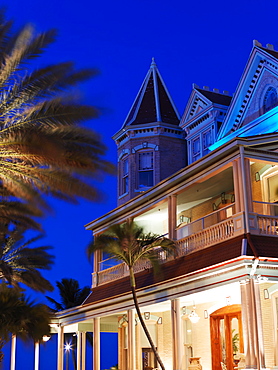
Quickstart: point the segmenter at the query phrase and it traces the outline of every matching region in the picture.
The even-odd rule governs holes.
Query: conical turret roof
[[[149,70],[134,102],[122,127],[123,128],[130,125],[137,125],[156,122],[161,122],[178,126],[180,121],[180,117],[163,80],[159,72],[153,57],[152,62]]]

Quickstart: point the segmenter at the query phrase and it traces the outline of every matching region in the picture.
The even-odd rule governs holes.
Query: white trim
[[[159,146],[158,145],[146,142],[143,142],[143,143],[136,146],[132,148],[132,153],[136,153],[138,150],[145,149],[154,149],[152,150],[157,151],[159,150]]]
[[[120,161],[123,156],[131,154],[130,153],[130,149],[122,149],[122,151],[119,155],[118,157],[118,161]]]

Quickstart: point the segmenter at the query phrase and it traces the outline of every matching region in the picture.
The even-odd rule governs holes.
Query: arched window
[[[263,101],[263,112],[265,113],[277,106],[278,101],[277,100],[277,90],[273,87],[269,87],[266,92]]]

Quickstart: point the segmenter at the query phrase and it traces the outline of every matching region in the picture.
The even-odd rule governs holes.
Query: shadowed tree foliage
[[[137,262],[144,260],[150,261],[154,269],[154,272],[158,271],[160,262],[159,258],[158,249],[165,251],[167,255],[175,254],[176,246],[172,240],[152,233],[145,233],[143,228],[132,221],[122,224],[117,224],[110,227],[102,234],[96,237],[94,241],[91,242],[87,248],[87,252],[89,257],[97,250],[107,253],[116,260],[123,262],[128,266],[130,277],[130,282],[134,303],[138,317],[155,356],[162,370],[166,370],[157,351],[140,311],[136,291],[136,281],[134,273],[134,267]]]
[[[61,301],[59,302],[52,298],[48,296],[45,297],[54,305],[56,311],[60,311],[64,310],[81,305],[90,293],[90,287],[86,286],[81,289],[77,280],[70,278],[62,278],[61,282],[57,281],[56,285],[58,289]]]
[[[84,121],[95,117],[99,114],[95,108],[79,104],[69,93],[72,87],[95,74],[94,70],[75,70],[71,62],[52,65],[35,70],[28,63],[41,55],[46,47],[55,40],[55,31],[51,30],[44,33],[36,33],[32,27],[28,25],[16,32],[12,32],[12,22],[6,20],[2,11],[0,17],[0,153],[0,195],[6,191],[8,195],[35,204],[41,208],[47,206],[41,194],[46,194],[70,201],[76,201],[79,196],[91,200],[97,200],[99,195],[95,187],[90,184],[91,179],[97,178],[100,173],[110,173],[114,171],[113,166],[104,160],[105,148],[96,133],[78,125]]]
[[[61,301],[59,302],[52,298],[48,296],[45,297],[54,305],[56,311],[62,311],[74,307],[81,305],[91,292],[90,287],[86,286],[81,289],[77,280],[70,278],[63,278],[60,283],[58,280],[56,283],[57,288],[58,288]],[[70,333],[65,333],[65,343],[71,345],[71,351],[73,364],[75,369],[77,368],[76,359],[76,348],[77,344],[76,341],[77,337]],[[93,343],[93,339],[91,333],[86,332],[87,341],[92,345]],[[67,356],[69,355],[69,351],[67,351]]]
[[[42,304],[38,304],[31,301],[21,292],[13,288],[9,288],[6,284],[2,283],[0,286],[0,362],[2,362],[4,356],[2,350],[4,345],[10,340],[12,335],[15,335],[25,341],[29,341],[29,340],[37,342],[41,340],[44,335],[49,335],[50,331],[50,313],[48,307]]]
[[[49,270],[53,263],[54,256],[49,253],[51,247],[47,246],[33,247],[29,245],[41,239],[41,235],[26,241],[24,239],[23,231],[18,230],[14,230],[7,236],[0,240],[0,279],[12,286],[17,288],[22,287],[22,283],[36,291],[44,293],[47,291],[52,291],[53,288],[49,281],[42,276],[39,270]]]

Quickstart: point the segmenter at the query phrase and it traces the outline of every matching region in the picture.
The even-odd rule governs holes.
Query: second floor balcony
[[[233,160],[223,161],[199,171],[193,168],[177,176],[157,190],[158,197],[154,190],[142,195],[142,199],[134,201],[133,207],[121,209],[113,217],[113,222],[118,223],[130,217],[148,232],[152,232],[158,235],[165,235],[176,241],[177,247],[176,259],[207,248],[240,236],[244,238],[247,234],[268,236],[278,238],[278,166],[274,161],[250,158],[239,153],[233,156]],[[95,260],[93,276],[93,286],[101,285],[128,275],[128,270],[125,265],[106,256],[99,254]],[[152,267],[145,261],[134,268],[138,272]],[[169,259],[162,252],[159,256],[163,264]],[[106,226],[101,226],[100,232],[104,231]],[[111,225],[111,221],[108,222],[107,226]]]
[[[273,215],[278,213],[278,205],[267,202],[262,202],[254,201],[253,206],[257,213],[253,212],[249,213],[247,218],[244,212],[235,213],[235,204],[228,205],[219,210],[213,212],[195,221],[184,224],[177,227],[176,232],[177,237],[176,241],[177,249],[175,257],[167,257],[165,253],[161,250],[157,250],[158,256],[161,263],[165,263],[171,259],[185,256],[198,250],[204,249],[216,244],[233,238],[239,235],[243,235],[246,229],[245,225],[248,221],[252,234],[278,237],[278,216]],[[128,269],[125,263],[120,263],[109,257],[99,262],[99,271],[93,274],[92,286],[102,285],[129,275]],[[136,264],[134,269],[136,273],[152,267],[149,261],[143,261]],[[225,214],[229,216],[224,219]]]

